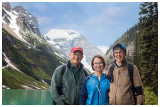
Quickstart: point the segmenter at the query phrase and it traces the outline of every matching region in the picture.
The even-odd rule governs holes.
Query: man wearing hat
[[[139,105],[143,105],[144,103],[144,98],[142,82],[140,76],[138,69],[136,66],[130,63],[128,63],[125,57],[126,57],[126,50],[125,46],[121,43],[117,43],[113,48],[113,55],[115,59],[115,62],[111,65],[109,67],[107,73],[108,71],[108,74],[111,78],[110,88],[109,97],[109,104],[114,105],[135,105],[135,104]]]
[[[56,68],[53,74],[51,82],[51,90],[50,88],[52,100],[54,105],[78,105],[79,103],[80,92],[81,88],[84,78],[88,75],[86,71],[84,70],[83,65],[81,62],[81,61],[83,57],[83,49],[79,46],[73,46],[69,54],[69,57],[70,59],[66,65],[62,65]]]

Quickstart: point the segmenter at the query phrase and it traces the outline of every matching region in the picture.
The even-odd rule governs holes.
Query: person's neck
[[[116,61],[117,65],[120,66],[122,65],[122,62],[120,62]]]
[[[72,63],[75,68],[78,69],[79,65],[80,64],[74,64]]]
[[[78,64],[74,64],[72,65],[76,68],[78,68]]]
[[[99,81],[100,81],[100,78],[103,74],[103,72],[96,72],[95,70],[94,75],[96,75],[97,76]]]

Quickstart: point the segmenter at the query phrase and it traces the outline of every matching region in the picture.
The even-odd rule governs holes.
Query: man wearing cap
[[[70,59],[66,65],[62,65],[56,68],[53,74],[51,82],[51,94],[52,100],[54,105],[78,105],[79,103],[80,92],[81,88],[84,78],[88,75],[84,69],[83,68],[83,63],[82,65],[81,61],[83,57],[83,49],[79,46],[73,46],[69,54],[69,57]]]
[[[108,74],[111,78],[110,88],[109,97],[109,104],[114,105],[135,105],[135,104],[139,105],[143,105],[144,103],[144,98],[142,82],[140,76],[138,69],[136,66],[130,63],[128,63],[125,57],[126,57],[126,50],[125,46],[121,43],[117,43],[113,48],[113,55],[115,59],[115,62],[111,65],[108,68]],[[135,98],[135,94],[136,92],[137,96]],[[132,69],[131,71],[130,69],[131,67]],[[129,66],[130,65],[132,66]],[[132,74],[131,72],[132,71]]]

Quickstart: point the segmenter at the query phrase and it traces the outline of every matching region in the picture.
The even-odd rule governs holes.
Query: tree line
[[[138,28],[139,26],[139,31],[135,34],[134,41],[135,48],[134,51],[134,55],[133,60],[134,64],[136,64],[139,69],[143,83],[143,84],[145,87],[149,87],[149,91],[150,89],[157,97],[158,99],[158,3],[156,2],[145,2],[140,5],[141,12],[140,10],[139,14],[140,16],[139,21]]]

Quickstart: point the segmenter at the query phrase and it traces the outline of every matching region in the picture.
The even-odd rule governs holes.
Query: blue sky
[[[37,17],[39,23],[40,31],[43,35],[47,33],[50,30],[54,28],[63,29],[72,29],[77,31],[83,35],[88,39],[88,41],[98,46],[108,46],[108,47],[113,44],[113,42],[117,40],[124,33],[130,28],[136,24],[137,24],[139,20],[139,15],[137,14],[141,11],[140,10],[139,8],[141,3],[139,2],[15,2],[9,3],[13,6],[11,7],[18,6],[18,5],[22,6],[36,17]]]

